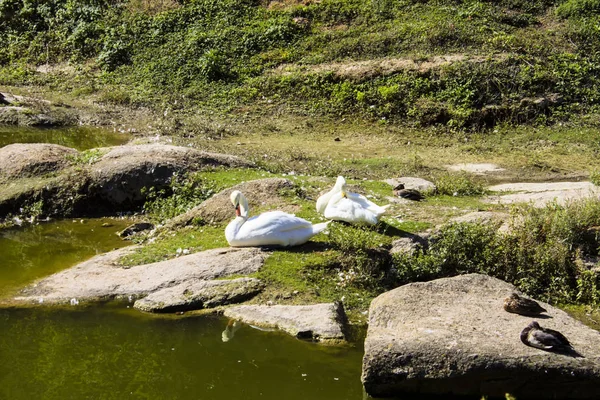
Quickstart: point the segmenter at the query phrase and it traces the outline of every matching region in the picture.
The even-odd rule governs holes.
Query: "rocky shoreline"
[[[549,312],[543,323],[559,329],[566,334],[583,357],[571,358],[527,347],[519,342],[518,334],[529,319],[503,312],[501,300],[517,289],[510,284],[482,275],[465,275],[422,283],[408,284],[381,295],[371,303],[362,378],[367,393],[376,396],[391,396],[406,392],[500,396],[507,392],[523,398],[545,398],[549,392],[565,398],[594,398],[600,379],[600,333],[584,326],[553,306],[542,304]],[[136,249],[131,247],[100,255],[34,283],[8,302],[11,306],[28,305],[81,304],[118,299],[135,300],[134,307],[145,312],[178,312],[207,309],[253,325],[282,330],[299,338],[329,344],[341,344],[347,339],[347,318],[342,304],[288,305],[266,304],[242,304],[265,290],[265,283],[251,276],[260,269],[272,252],[257,248],[226,248],[207,250],[160,262],[124,268],[118,260]],[[173,174],[199,170],[215,166],[234,168],[252,167],[252,163],[236,157],[169,145],[131,145],[93,150],[94,158],[81,163],[81,152],[57,145],[15,144],[0,148],[0,216],[5,217],[31,202],[41,202],[44,215],[72,216],[114,212],[138,207],[144,203],[143,187],[167,187]],[[272,178],[237,184],[215,195],[190,211],[167,222],[162,229],[180,229],[199,217],[210,223],[222,223],[230,218],[229,195],[235,189],[254,194],[254,205],[268,205],[294,212],[294,206],[285,204],[281,191],[294,190],[294,183],[288,179]],[[429,233],[398,238],[388,250],[392,253],[409,253],[428,246]],[[553,199],[560,198],[562,192],[565,199],[597,194],[594,187],[579,183],[577,188],[565,186],[563,191],[549,187]],[[509,216],[501,213],[477,212],[460,217],[459,221],[505,221]],[[498,188],[539,194],[539,187]]]

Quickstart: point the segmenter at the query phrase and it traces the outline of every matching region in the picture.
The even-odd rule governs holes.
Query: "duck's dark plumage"
[[[556,351],[573,351],[571,344],[565,336],[559,332],[551,329],[541,327],[536,321],[532,321],[528,326],[524,328],[520,335],[520,338],[523,343],[529,346],[545,350]]]
[[[536,301],[520,296],[516,293],[514,293],[509,297],[504,300],[504,309],[508,312],[519,314],[523,315],[534,316],[547,311],[536,302]]]
[[[400,197],[411,200],[415,201],[419,201],[425,198],[418,190],[414,189],[406,189],[404,185],[404,184],[401,183],[394,187],[393,191],[394,195]]]

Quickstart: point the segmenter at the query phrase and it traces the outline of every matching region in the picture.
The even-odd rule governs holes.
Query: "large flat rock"
[[[273,328],[282,330],[297,338],[306,339],[322,342],[340,342],[346,339],[343,332],[346,317],[341,303],[326,303],[313,305],[276,305],[271,306],[255,305],[243,305],[226,308],[224,312],[225,316],[250,324],[268,328]]]
[[[496,185],[487,189],[498,194],[486,197],[484,201],[490,203],[508,204],[519,203],[531,203],[537,207],[541,207],[550,202],[554,201],[560,204],[564,204],[570,201],[593,197],[599,198],[600,194],[600,188],[594,185],[590,182],[550,182],[546,183],[516,183]],[[510,192],[505,194],[504,192]]]
[[[74,298],[80,301],[93,301],[132,296],[139,297],[189,281],[210,280],[235,275],[245,275],[258,271],[269,253],[256,248],[225,248],[209,250],[180,257],[170,260],[127,268],[120,267],[117,262],[121,257],[131,252],[133,248],[126,248],[96,256],[65,271],[54,274],[23,290],[20,296],[14,301],[38,303],[42,298],[44,303],[65,303]]]
[[[160,313],[193,310],[216,307],[229,304],[242,302],[251,298],[263,290],[264,285],[260,280],[253,278],[239,278],[228,280],[189,280],[178,285],[157,291],[150,294],[146,297],[138,300],[134,303],[134,308],[144,311]]]
[[[142,192],[143,188],[168,186],[174,174],[198,170],[204,167],[223,165],[233,167],[251,166],[251,164],[237,157],[223,154],[209,153],[186,147],[156,144],[147,145],[132,145],[120,146],[112,148],[95,163],[91,165],[89,173],[91,178],[90,186],[92,191],[105,202],[116,205],[125,205],[129,206],[139,204],[145,200],[145,196]]]
[[[540,305],[548,310],[547,316],[536,319],[544,327],[557,330],[564,334],[583,357],[579,358],[545,351],[524,345],[520,340],[520,333],[534,318],[504,312],[503,300],[516,290],[513,285],[478,273],[421,283],[412,283],[385,293],[373,300],[369,312],[369,325],[363,362],[362,381],[368,394],[375,397],[392,397],[407,392],[435,394],[485,395],[503,397],[505,393],[510,393],[520,399],[535,398],[563,398],[596,399],[600,391],[600,333],[583,325],[562,311],[540,301]]]
[[[70,158],[74,158],[79,152],[74,149],[59,145],[38,143],[27,144],[15,143],[0,148],[0,182],[11,180],[19,178],[42,176],[66,168],[70,163]]]
[[[174,175],[183,174],[212,166],[247,167],[253,164],[238,157],[222,154],[210,153],[186,147],[155,144],[145,145],[128,145],[109,148],[96,149],[99,157],[96,161],[82,164],[73,161],[78,152],[61,146],[38,144],[9,145],[0,150],[0,218],[8,214],[17,214],[25,205],[41,201],[43,215],[58,215],[81,216],[111,214],[115,212],[136,210],[143,205],[147,197],[147,193],[144,188],[168,189]]]

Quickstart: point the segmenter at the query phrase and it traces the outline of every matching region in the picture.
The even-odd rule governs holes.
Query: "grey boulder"
[[[325,303],[312,305],[242,305],[225,308],[224,315],[230,318],[261,327],[280,329],[298,338],[333,344],[345,340],[344,331],[346,316],[341,303]]]
[[[195,280],[182,283],[178,285],[157,291],[152,293],[146,297],[135,302],[134,307],[142,311],[161,313],[168,312],[172,312],[210,308],[229,304],[242,302],[251,298],[263,290],[264,285],[260,280],[253,278],[239,278],[228,280]]]
[[[367,393],[374,397],[393,397],[408,392],[426,394],[493,396],[504,397],[505,393],[510,393],[518,398],[560,398],[597,399],[600,392],[600,333],[571,318],[568,314],[545,303],[539,302],[547,311],[547,316],[536,318],[541,326],[559,331],[569,339],[574,348],[583,357],[575,357],[542,350],[524,345],[520,339],[520,333],[534,318],[509,313],[503,310],[503,300],[517,290],[510,284],[484,275],[471,274],[421,283],[412,283],[382,294],[371,302],[362,374],[362,381]]]

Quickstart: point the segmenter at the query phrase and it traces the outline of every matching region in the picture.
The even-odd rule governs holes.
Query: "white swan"
[[[229,244],[234,247],[273,245],[288,246],[300,245],[306,242],[313,236],[324,230],[330,221],[313,225],[309,221],[281,211],[274,211],[266,212],[248,219],[249,206],[246,198],[241,192],[236,190],[231,194],[230,198],[236,210],[236,218],[229,223],[225,230],[225,235]]]
[[[335,184],[333,188],[328,192],[324,194],[317,199],[316,208],[318,213],[324,214],[327,205],[334,194],[341,192],[342,186],[346,184],[345,180],[342,176],[338,176]]]
[[[369,200],[364,196],[359,194],[348,192],[346,188],[346,183],[343,177],[338,177],[338,181],[342,180],[340,190],[331,196],[327,204],[323,213],[325,218],[340,221],[344,221],[353,224],[364,224],[373,225],[377,224],[379,219],[390,205],[379,206]]]

